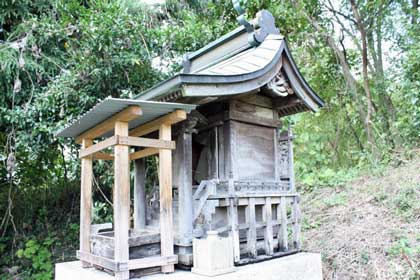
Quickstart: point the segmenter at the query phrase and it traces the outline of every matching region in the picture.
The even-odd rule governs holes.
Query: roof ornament
[[[266,10],[262,10],[258,12],[255,19],[250,22],[247,20],[245,15],[246,11],[241,5],[241,0],[232,0],[233,5],[235,9],[239,15],[237,18],[238,23],[244,26],[245,30],[249,33],[248,41],[251,46],[257,46],[264,41],[265,38],[270,34],[280,34],[279,29],[275,25],[275,20],[273,16],[270,12]]]

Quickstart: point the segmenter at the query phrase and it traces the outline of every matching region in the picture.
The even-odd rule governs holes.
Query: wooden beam
[[[178,122],[182,121],[186,119],[186,112],[182,110],[177,110],[164,116],[137,127],[131,130],[129,134],[131,136],[137,136],[137,137],[145,135],[158,130],[162,124],[170,126]]]
[[[79,251],[77,251],[76,254],[77,259],[81,260],[83,264],[83,262],[90,263],[109,270],[114,271],[118,271],[120,270],[119,265],[119,263],[111,259],[95,255],[94,255],[90,253]]]
[[[114,199],[113,203],[114,209],[113,213],[114,217],[114,260],[118,262],[128,262],[129,258],[129,246],[128,242],[129,236],[130,199],[130,176],[129,169],[130,165],[129,160],[129,146],[117,144],[114,149],[114,155],[115,159],[114,168],[114,193],[113,197]],[[128,122],[117,121],[115,124],[115,134],[117,138],[121,136],[128,136]],[[115,279],[119,279],[124,280],[129,279],[129,270],[115,272]]]
[[[81,190],[80,213],[80,251],[87,253],[90,253],[90,236],[91,218],[92,196],[92,188],[93,172],[92,159],[88,157],[81,159]],[[92,145],[92,139],[83,139],[82,143],[82,147],[86,149]],[[82,262],[82,267],[89,267],[89,262]]]
[[[173,255],[169,256],[163,256],[149,257],[138,259],[129,260],[128,263],[128,269],[132,270],[135,269],[140,269],[159,266],[166,265],[173,265],[178,263],[178,256],[176,255]]]
[[[139,137],[123,136],[119,136],[118,139],[118,144],[120,145],[124,145],[140,147],[146,147],[162,149],[175,149],[175,142],[170,140],[156,139],[145,138]]]
[[[147,148],[134,152],[130,153],[130,160],[134,160],[143,158],[149,156],[155,155],[159,153],[159,149],[157,148]]]
[[[79,153],[79,158],[83,158],[89,156],[105,149],[118,143],[118,137],[113,136],[100,142],[94,145],[87,147],[83,147],[82,145],[82,148]]]
[[[171,150],[165,149],[159,149],[159,168],[160,202],[160,221],[161,243],[161,253],[162,257],[166,257],[174,255],[174,243],[173,228],[172,205],[172,154]],[[159,128],[159,136],[160,140],[171,141],[171,125],[165,124],[161,124]],[[161,269],[163,273],[169,273],[174,272],[174,267],[173,263],[168,265],[162,265]]]
[[[98,153],[93,154],[93,159],[98,160],[114,160],[114,156],[115,155],[101,152],[96,152]]]
[[[76,137],[76,143],[81,143],[84,138],[94,139],[101,136],[107,132],[113,130],[114,126],[117,121],[128,122],[132,120],[137,118],[142,115],[142,109],[138,106],[129,106],[120,112],[92,128],[84,132],[80,135]]]

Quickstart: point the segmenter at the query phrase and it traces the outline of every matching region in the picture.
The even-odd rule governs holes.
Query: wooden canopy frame
[[[174,271],[174,266],[179,260],[174,253],[172,205],[172,157],[171,150],[175,148],[175,142],[171,140],[171,125],[186,119],[186,111],[178,110],[129,130],[129,122],[142,116],[142,109],[138,106],[130,106],[76,137],[76,142],[83,144],[78,157],[81,158],[81,197],[80,230],[80,250],[76,253],[85,268],[94,265],[113,271],[116,279],[129,279],[129,270],[161,266],[162,272],[169,273]],[[130,226],[129,222],[130,216],[130,160],[138,159],[157,154],[159,155],[160,220],[161,256],[136,259],[129,259],[129,232]],[[91,222],[93,163],[93,159],[114,160],[114,188],[113,193],[114,221],[114,258],[110,259],[95,255],[91,251],[90,237],[91,231]],[[93,145],[94,139],[102,136],[114,129],[114,135]],[[153,139],[140,137],[155,131],[159,131],[159,139]],[[103,149],[114,147],[114,154],[104,153]],[[130,153],[130,147],[142,147],[143,149]]]

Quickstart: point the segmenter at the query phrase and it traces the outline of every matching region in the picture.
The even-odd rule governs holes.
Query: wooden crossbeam
[[[81,149],[79,153],[79,158],[83,158],[89,156],[94,155],[94,158],[99,159],[112,160],[114,157],[111,155],[99,152],[111,146],[117,145],[132,146],[149,148],[162,149],[175,149],[175,142],[170,140],[153,139],[138,137],[124,136],[120,136],[116,135],[118,136],[113,136],[96,144],[84,149]],[[158,153],[158,151],[146,149],[138,152],[133,153],[139,158]],[[133,155],[133,159],[135,159]]]
[[[79,260],[105,268],[115,272],[146,268],[165,265],[172,265],[178,263],[178,256],[176,255],[164,256],[148,257],[137,259],[132,259],[127,262],[121,262],[89,253],[77,251],[76,256]]]
[[[124,145],[142,147],[154,148],[163,149],[175,149],[175,142],[170,140],[153,139],[147,138],[138,137],[124,136],[119,136],[118,139],[118,144],[120,145]]]
[[[128,122],[132,120],[137,118],[142,115],[142,109],[138,106],[130,106],[125,109],[106,120],[76,137],[76,143],[81,143],[84,138],[94,139],[101,136],[107,132],[114,129],[115,122],[120,121],[124,122]]]
[[[158,154],[159,153],[159,149],[157,148],[145,148],[145,149],[131,153],[130,154],[130,160],[134,160],[142,158],[149,156]]]
[[[101,152],[98,152],[94,154],[93,157],[96,160],[112,160],[114,159],[114,155],[113,154],[109,154]]]
[[[131,130],[130,131],[129,135],[131,136],[135,136],[139,137],[158,130],[162,124],[171,126],[172,125],[186,119],[186,112],[182,110],[177,110],[157,119],[149,122],[145,124],[139,126]]]
[[[159,266],[168,265],[173,265],[178,263],[178,256],[176,255],[171,255],[169,256],[163,256],[149,257],[138,259],[133,259],[128,261],[128,268],[129,270],[146,268]]]
[[[79,158],[83,158],[91,155],[101,151],[102,150],[115,145],[118,143],[118,137],[113,136],[96,144],[86,148],[81,149],[79,153]]]

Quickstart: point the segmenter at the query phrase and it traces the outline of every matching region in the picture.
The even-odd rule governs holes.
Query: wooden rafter
[[[125,109],[99,124],[76,137],[75,141],[80,144],[84,138],[94,139],[101,136],[106,133],[114,129],[115,124],[117,121],[128,122],[132,120],[137,118],[142,115],[142,109],[138,106],[130,106]]]

